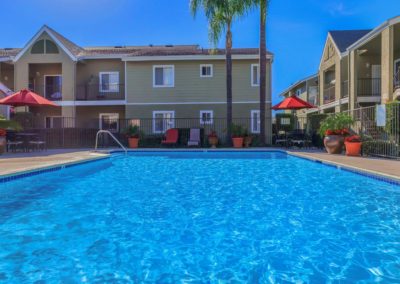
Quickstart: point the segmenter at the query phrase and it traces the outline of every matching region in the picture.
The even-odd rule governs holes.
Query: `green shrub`
[[[353,123],[354,125],[354,121],[352,117],[344,113],[336,113],[338,114],[330,115],[322,121],[319,129],[319,133],[321,137],[325,136],[326,130],[336,131],[334,132],[339,131],[346,128],[350,128]]]

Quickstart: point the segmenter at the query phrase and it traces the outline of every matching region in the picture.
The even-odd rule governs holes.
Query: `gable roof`
[[[346,52],[347,48],[364,36],[371,31],[370,29],[368,30],[337,30],[329,31],[329,33],[334,43],[337,47],[340,52],[341,53]]]

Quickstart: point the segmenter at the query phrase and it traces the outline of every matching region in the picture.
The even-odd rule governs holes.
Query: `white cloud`
[[[328,7],[328,10],[331,15],[336,16],[350,16],[356,14],[356,12],[355,10],[345,6],[345,4],[341,1],[334,1],[336,2],[332,2]]]

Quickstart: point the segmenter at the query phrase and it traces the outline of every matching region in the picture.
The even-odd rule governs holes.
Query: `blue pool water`
[[[274,283],[309,282],[314,283],[337,282],[345,283],[381,281],[387,283],[400,281],[400,190],[398,186],[276,152],[272,153],[181,153],[137,153],[126,157],[122,156],[0,184],[0,282],[11,283],[230,283]]]

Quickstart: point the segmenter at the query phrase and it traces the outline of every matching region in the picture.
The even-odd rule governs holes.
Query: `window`
[[[99,75],[99,88],[100,92],[119,92],[119,72],[100,72]]]
[[[45,49],[45,53],[50,54],[57,54],[59,53],[58,48],[55,43],[49,40],[44,41],[46,42]]]
[[[173,65],[170,65],[166,66],[153,66],[153,87],[174,87],[174,67]]]
[[[286,117],[287,118],[283,117],[281,118],[280,119],[280,124],[283,125],[290,125],[291,123],[291,119]]]
[[[107,130],[111,132],[118,132],[119,130],[119,114],[117,113],[103,113],[99,114],[99,129],[103,130]]]
[[[200,77],[204,78],[208,78],[213,77],[213,65],[211,64],[204,64],[200,65]]]
[[[260,133],[260,111],[258,110],[252,110],[251,113],[251,132],[254,133]]]
[[[201,110],[200,113],[200,124],[213,124],[213,111],[211,110]]]
[[[165,133],[167,129],[174,128],[175,124],[174,115],[175,117],[175,112],[173,111],[153,111],[153,133]]]
[[[251,67],[251,86],[256,87],[254,86],[259,86],[260,81],[260,77],[259,66],[258,64],[252,64]]]
[[[44,87],[45,93],[45,98],[55,101],[63,99],[62,98],[62,76],[60,75],[44,75],[44,83],[45,89]]]
[[[35,42],[32,47],[31,49],[31,53],[34,54],[43,54],[45,53],[44,44],[44,40],[40,40],[36,42]]]
[[[45,117],[45,128],[49,129],[50,128],[59,128],[57,129],[63,128],[63,118],[61,117],[55,116],[51,116],[49,117]]]

